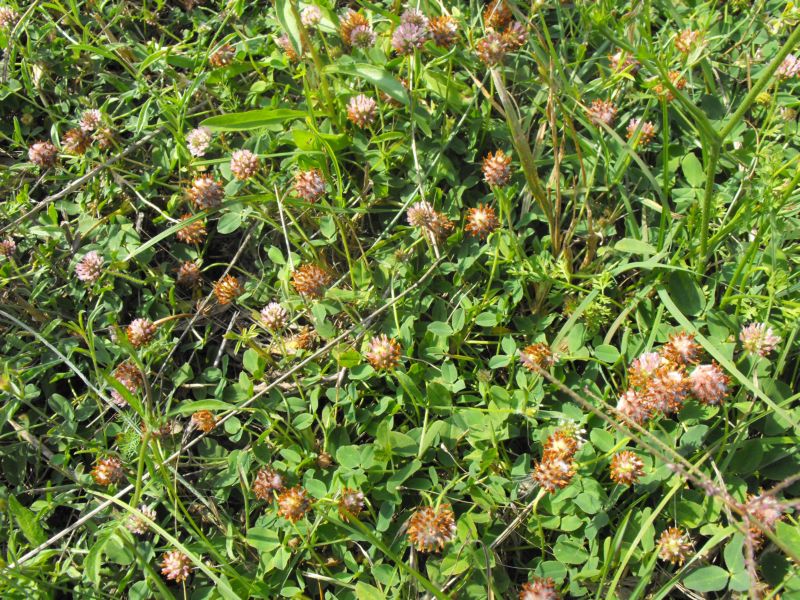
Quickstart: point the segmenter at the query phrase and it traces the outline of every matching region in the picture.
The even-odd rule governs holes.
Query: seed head
[[[793,77],[797,77],[800,72],[800,59],[792,54],[788,54],[776,71],[777,76],[782,79],[787,79]]]
[[[478,207],[469,209],[467,216],[467,222],[465,229],[468,233],[480,239],[484,239],[500,225],[493,208],[484,204],[479,204]]]
[[[493,0],[489,6],[484,11],[483,16],[484,26],[488,29],[501,29],[507,25],[512,19],[512,15],[511,10],[504,0]]]
[[[549,493],[553,493],[557,490],[565,487],[568,485],[575,473],[575,465],[571,458],[567,460],[557,458],[550,460],[543,460],[535,465],[533,475],[533,479],[544,489]]]
[[[476,47],[476,52],[480,60],[487,66],[493,66],[502,63],[508,51],[507,41],[503,37],[502,33],[493,30],[489,30],[486,35],[477,42]]]
[[[102,120],[102,112],[96,109],[88,109],[82,113],[80,121],[80,129],[86,132],[91,132],[98,128]]]
[[[644,463],[635,453],[626,450],[618,453],[613,456],[610,467],[611,479],[615,482],[622,485],[633,485],[643,474],[643,469]]]
[[[552,351],[548,345],[542,342],[538,342],[528,346],[522,351],[520,356],[522,364],[530,370],[535,372],[537,367],[543,369],[547,369],[555,364],[555,359]]]
[[[257,173],[259,166],[259,157],[247,149],[240,149],[233,152],[231,156],[230,169],[235,178],[241,181],[251,178]]]
[[[294,180],[294,190],[297,196],[308,202],[312,203],[317,201],[326,193],[326,183],[321,171],[315,168],[307,170],[302,170],[295,173]]]
[[[362,94],[360,94],[351,98],[348,104],[347,112],[349,120],[359,127],[364,128],[372,124],[376,118],[377,106],[375,100]]]
[[[410,542],[421,552],[428,552],[441,551],[448,542],[452,541],[456,532],[456,527],[454,515],[449,505],[444,504],[437,511],[430,507],[422,507],[416,510],[409,521],[407,535]]]
[[[490,151],[483,160],[483,164],[482,168],[485,181],[491,186],[502,187],[506,185],[510,180],[511,176],[511,157],[507,155],[501,150],[497,150],[493,155]]]
[[[284,481],[282,475],[270,467],[261,467],[257,473],[252,485],[253,492],[258,499],[270,501],[273,499],[273,493],[282,491],[284,488]]]
[[[96,484],[103,486],[108,486],[123,479],[124,475],[124,471],[120,460],[114,457],[107,457],[99,459],[92,470],[91,474]]]
[[[638,131],[638,138],[634,141],[642,146],[649,145],[655,134],[655,127],[653,123],[649,121],[641,122],[641,119],[631,119],[627,127],[627,137],[632,140]]]
[[[587,111],[587,115],[592,123],[596,125],[604,124],[610,127],[613,123],[617,113],[617,109],[611,101],[594,100]]]
[[[190,288],[197,286],[200,280],[200,270],[197,264],[192,261],[185,261],[177,268],[177,274],[176,281],[179,286]]]
[[[4,240],[0,241],[0,256],[8,258],[12,256],[16,251],[16,245],[15,241],[11,238],[7,238]]]
[[[309,299],[314,299],[321,298],[332,281],[332,277],[329,272],[318,266],[313,264],[303,264],[294,271],[292,275],[292,284],[296,291],[303,296]]]
[[[216,297],[219,304],[224,305],[231,303],[244,292],[241,284],[237,278],[229,274],[223,277],[214,284],[213,292]]]
[[[727,395],[728,391],[729,378],[721,369],[715,361],[710,364],[702,364],[697,366],[688,377],[691,392],[697,400],[705,404],[712,405],[720,404]]]
[[[752,355],[756,355],[765,357],[775,350],[781,339],[779,336],[775,335],[773,329],[764,323],[751,323],[741,329],[739,338],[745,351]]]
[[[191,423],[197,428],[206,433],[208,433],[214,429],[217,424],[217,420],[213,414],[207,410],[201,410],[193,413],[191,417]]]
[[[162,567],[161,573],[169,580],[179,583],[185,581],[191,573],[191,562],[188,556],[177,550],[173,550],[165,553],[162,557],[161,567]]]
[[[179,241],[188,244],[197,244],[202,243],[206,235],[205,220],[199,219],[185,226],[176,232],[176,236]],[[188,213],[181,216],[181,222],[187,221],[193,217],[193,215]]]
[[[649,420],[653,414],[653,408],[648,401],[647,397],[632,389],[627,389],[620,397],[616,409],[625,417],[637,424],[642,424]]]
[[[194,179],[191,187],[187,192],[190,200],[194,203],[198,210],[204,210],[217,207],[221,204],[225,194],[224,190],[220,182],[209,176],[201,176]]]
[[[384,333],[372,338],[369,344],[369,349],[365,356],[375,370],[392,370],[399,364],[401,356],[401,349],[396,340],[388,338]]]
[[[146,318],[137,318],[127,326],[126,331],[129,341],[134,348],[138,348],[147,344],[152,340],[155,335],[157,330],[157,326]]]
[[[76,264],[75,269],[76,275],[78,279],[86,283],[93,283],[98,280],[102,273],[102,269],[104,261],[101,255],[95,251],[90,251]]]
[[[317,5],[310,5],[305,7],[304,7],[301,13],[301,23],[307,28],[311,29],[316,27],[321,20],[322,15],[321,10]]]
[[[76,129],[72,129],[66,132],[62,141],[65,151],[70,154],[81,155],[85,153],[91,143],[91,136],[86,132],[78,128]]]
[[[560,597],[556,590],[554,581],[550,578],[534,578],[534,580],[523,585],[519,594],[519,600],[559,600]]]
[[[307,514],[311,508],[312,502],[305,489],[300,486],[297,486],[285,491],[278,496],[278,514],[293,523],[297,522]]]
[[[351,35],[353,30],[357,27],[370,27],[369,21],[365,16],[358,12],[348,8],[345,13],[340,19],[339,23],[340,29],[340,33],[342,40],[347,47],[351,44]]]
[[[11,8],[6,6],[2,6],[4,7],[0,7],[0,29],[4,29],[9,30],[13,28],[18,20],[19,17],[18,13]]]
[[[209,64],[214,68],[221,68],[229,65],[233,62],[236,52],[234,47],[229,44],[225,44],[217,49],[209,58]]]
[[[55,164],[58,154],[57,148],[50,141],[40,141],[31,145],[28,151],[28,157],[30,161],[42,169],[46,169],[51,167]]]
[[[345,487],[342,491],[338,504],[338,512],[343,521],[348,521],[351,516],[356,517],[360,514],[364,507],[365,499],[363,492]]]
[[[701,32],[689,29],[685,29],[677,35],[674,41],[675,48],[680,52],[687,55],[692,49],[701,39]]]
[[[662,532],[658,542],[659,548],[659,557],[663,560],[668,561],[673,564],[683,564],[688,555],[692,550],[692,540],[684,530],[676,527],[670,527]]]
[[[146,520],[136,514],[131,514],[128,518],[125,525],[128,530],[137,535],[142,535],[146,534],[150,527]],[[156,512],[154,509],[143,504],[139,506],[139,511],[146,517],[151,520],[155,520],[156,516]]]
[[[136,394],[144,382],[144,373],[131,361],[124,361],[116,367],[112,375],[116,380],[132,394]],[[127,401],[116,389],[112,389],[111,393],[111,397],[115,404],[122,407],[128,405]]]
[[[446,48],[452,47],[455,43],[457,39],[457,32],[458,30],[457,23],[449,14],[432,18],[429,23],[429,26],[433,41],[438,46]]]
[[[186,141],[190,154],[195,157],[200,157],[204,156],[211,142],[212,138],[211,130],[206,127],[199,127],[190,131],[186,136]]]

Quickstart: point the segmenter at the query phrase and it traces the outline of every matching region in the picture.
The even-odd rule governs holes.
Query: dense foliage
[[[0,537],[2,598],[522,598],[800,598],[798,367],[798,129],[800,13],[790,2],[505,2],[304,4],[80,0],[15,3],[0,6],[1,189],[0,220]]]

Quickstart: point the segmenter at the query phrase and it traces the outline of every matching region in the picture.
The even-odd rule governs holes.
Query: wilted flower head
[[[483,162],[482,169],[485,181],[491,186],[502,187],[506,185],[510,180],[511,176],[511,157],[507,155],[501,150],[497,150],[494,154],[490,152],[484,157]]]
[[[86,132],[94,131],[100,124],[102,119],[102,112],[96,109],[89,109],[84,111],[80,120],[80,129]]]
[[[447,543],[454,538],[456,530],[454,515],[449,505],[441,505],[437,510],[431,507],[422,507],[416,510],[409,520],[407,534],[409,540],[419,552],[441,551]]]
[[[0,241],[0,255],[7,258],[12,256],[16,250],[16,245],[15,241],[11,238],[7,238],[4,240]]]
[[[520,354],[522,364],[530,370],[535,372],[537,367],[545,370],[555,364],[555,359],[552,351],[546,343],[538,342],[527,346]]]
[[[628,378],[631,385],[638,388],[645,386],[656,372],[664,363],[665,359],[657,352],[646,352],[633,360],[628,370]]]
[[[457,38],[457,32],[458,30],[456,21],[449,14],[432,18],[429,23],[429,27],[432,38],[436,45],[446,48],[453,46]]]
[[[177,270],[177,274],[176,281],[178,285],[189,288],[195,287],[200,282],[200,270],[197,264],[193,261],[183,261]]]
[[[517,21],[513,21],[502,31],[502,38],[507,50],[512,51],[522,48],[527,41],[528,37],[528,33],[524,26]]]
[[[269,501],[273,499],[273,492],[280,492],[284,487],[284,481],[282,475],[270,467],[261,467],[257,473],[256,477],[253,482],[252,487],[253,492],[257,498]]]
[[[571,461],[579,447],[578,440],[575,435],[568,431],[563,429],[558,429],[546,438],[543,448],[543,462],[557,460]]]
[[[301,21],[304,26],[310,29],[316,27],[321,20],[322,15],[321,10],[317,5],[310,5],[303,8],[301,12]]]
[[[681,53],[688,54],[701,38],[701,32],[689,29],[685,29],[677,35],[674,41],[675,48]]]
[[[185,581],[191,573],[191,562],[188,556],[177,550],[173,550],[165,553],[162,557],[161,567],[162,567],[161,573],[168,579],[179,583]]]
[[[204,156],[209,146],[212,139],[212,134],[210,129],[206,127],[199,127],[190,131],[186,136],[186,141],[190,154],[195,157],[200,157]]]
[[[100,125],[96,130],[93,136],[93,139],[101,150],[105,150],[111,147],[114,141],[114,135],[110,127]]]
[[[342,490],[338,505],[338,512],[343,521],[348,521],[351,516],[356,517],[360,514],[364,507],[365,497],[363,492],[354,489],[346,488]]]
[[[282,493],[278,497],[278,512],[280,516],[294,523],[304,517],[310,511],[312,504],[312,500],[308,495],[305,489],[300,486],[296,486]]]
[[[800,73],[800,59],[792,54],[788,54],[786,58],[782,62],[776,71],[776,75],[781,79],[785,79],[798,76]]]
[[[543,460],[534,466],[533,479],[545,490],[550,493],[567,486],[571,480],[575,473],[575,466],[572,458],[564,459],[557,458],[549,460]]]
[[[326,183],[321,171],[315,168],[307,170],[302,170],[295,173],[294,180],[294,190],[297,196],[308,202],[315,202],[325,194],[326,190]]]
[[[328,271],[314,264],[303,264],[294,270],[292,274],[292,284],[296,291],[304,297],[312,299],[321,298],[332,281],[332,276]]]
[[[238,279],[229,274],[223,277],[214,284],[213,292],[216,297],[219,304],[224,305],[231,303],[242,294],[243,290],[242,286]]]
[[[596,125],[604,124],[610,127],[613,123],[617,113],[617,109],[612,102],[600,100],[599,99],[593,101],[587,111],[587,115],[592,123]]]
[[[702,364],[697,366],[688,377],[691,392],[697,400],[705,404],[714,405],[721,403],[728,393],[728,388],[729,378],[721,369],[717,363],[713,362],[710,364]]]
[[[641,425],[652,417],[653,413],[653,408],[648,401],[647,397],[632,389],[627,389],[620,397],[616,409],[625,417],[636,423]]]
[[[773,352],[782,339],[779,336],[775,335],[773,329],[764,323],[751,323],[741,329],[739,338],[745,351],[752,355],[758,355],[764,357]]]
[[[369,341],[369,348],[366,354],[366,358],[375,370],[390,370],[394,368],[399,364],[401,355],[401,349],[396,340],[390,338],[384,334],[380,334]]]
[[[125,525],[128,530],[135,534],[140,535],[146,534],[150,527],[147,521],[138,515],[136,514],[131,514],[128,518]],[[139,511],[148,519],[154,521],[156,517],[156,511],[152,508],[144,504],[139,506]]]
[[[638,129],[638,138],[636,138],[636,143],[643,145],[648,145],[652,140],[655,134],[655,127],[653,123],[649,121],[642,122],[640,119],[635,118],[630,120],[627,129],[627,135],[628,139],[634,139]]]
[[[688,393],[689,385],[683,368],[669,363],[665,364],[658,368],[644,387],[643,392],[650,407],[667,415],[671,414],[680,409]]]
[[[282,49],[285,55],[290,62],[297,62],[299,59],[299,55],[292,42],[288,35],[284,33],[276,38],[276,42],[278,46]]]
[[[499,222],[493,208],[484,204],[479,204],[478,207],[469,209],[467,216],[465,230],[470,234],[481,239],[484,239],[499,226]]]
[[[672,85],[678,90],[683,90],[686,86],[686,81],[679,71],[670,71],[668,74],[668,78]],[[675,97],[671,89],[659,81],[653,88],[656,94],[663,97],[668,101],[672,101]]]
[[[484,27],[494,29],[501,29],[509,23],[512,17],[511,9],[504,0],[493,0],[483,12]]]
[[[217,49],[209,58],[209,64],[214,68],[221,68],[231,64],[233,62],[235,55],[235,48],[229,44],[225,44]]]
[[[488,66],[493,66],[502,63],[509,49],[502,33],[491,30],[476,43],[476,52],[480,60]]]
[[[201,176],[194,179],[191,187],[187,193],[189,198],[199,210],[204,210],[214,208],[220,205],[224,197],[225,193],[221,183],[210,176]]]
[[[431,204],[426,201],[421,201],[412,205],[407,212],[407,218],[409,223],[413,226],[420,228],[433,241],[437,240],[445,235],[452,229],[453,225],[447,216],[434,210]]]
[[[615,482],[622,485],[631,485],[637,481],[643,474],[643,469],[644,463],[635,453],[626,450],[618,453],[613,456],[610,467],[611,479]]]
[[[137,318],[128,325],[126,329],[126,333],[129,341],[134,348],[138,348],[149,343],[155,335],[157,330],[157,326],[146,318]]]
[[[241,181],[251,178],[257,173],[259,166],[259,157],[252,152],[246,149],[240,149],[233,152],[231,156],[230,169],[235,178]]]
[[[11,8],[3,5],[0,9],[0,29],[12,29],[15,25],[19,17],[18,13]]]
[[[634,75],[639,70],[640,66],[639,62],[631,56],[623,53],[621,50],[609,57],[610,67],[613,72],[617,72],[623,70],[627,70]]]
[[[28,151],[28,157],[31,162],[43,169],[49,168],[54,165],[57,158],[58,152],[57,148],[50,141],[40,141],[31,145]]]
[[[176,236],[180,242],[190,244],[198,244],[202,242],[206,235],[205,221],[202,219],[198,219],[180,229],[176,232]],[[181,216],[180,221],[183,222],[193,218],[192,214],[187,213]]]
[[[104,486],[108,486],[121,480],[124,476],[124,472],[121,461],[117,458],[113,457],[109,457],[99,459],[92,470],[91,474],[96,484]]]
[[[68,154],[81,155],[85,153],[91,143],[91,136],[86,132],[79,128],[75,128],[66,132],[62,141],[64,149]]]
[[[536,577],[532,582],[525,583],[521,588],[519,595],[519,600],[559,600],[559,595],[556,590],[554,581],[550,578],[540,578]]]
[[[208,433],[216,427],[217,423],[216,417],[209,410],[201,410],[193,413],[191,417],[191,423],[203,432]]]
[[[76,264],[75,269],[76,275],[78,279],[86,283],[94,283],[101,277],[104,261],[101,255],[95,251],[90,251],[84,255],[80,261]]]
[[[692,541],[686,532],[679,528],[675,527],[671,527],[662,532],[658,542],[659,548],[659,557],[664,560],[674,564],[683,564],[688,556],[692,549]]]
[[[375,100],[362,94],[350,98],[347,110],[348,119],[357,126],[363,128],[372,124],[375,120],[377,109],[377,104]]]
[[[260,315],[262,324],[270,331],[275,331],[281,329],[285,326],[288,319],[288,313],[278,302],[271,302],[261,310]]]
[[[132,394],[137,392],[144,382],[144,373],[131,361],[125,361],[118,365],[111,376],[116,380]],[[116,389],[112,389],[111,393],[111,397],[115,404],[122,407],[128,405],[127,401]]]
[[[777,498],[770,494],[763,493],[758,495],[749,495],[747,503],[743,506],[747,515],[759,521],[768,529],[772,530],[777,522],[783,518],[786,508]]]
[[[363,14],[348,8],[347,11],[341,16],[339,21],[340,33],[342,40],[347,47],[351,44],[351,35],[353,30],[357,27],[370,27],[369,20]]]

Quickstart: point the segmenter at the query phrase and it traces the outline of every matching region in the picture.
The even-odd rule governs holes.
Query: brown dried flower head
[[[612,102],[600,100],[598,99],[593,101],[591,105],[587,111],[587,115],[592,123],[596,125],[604,124],[608,126],[612,126],[617,113],[617,109]]]
[[[348,521],[350,517],[357,517],[363,510],[365,503],[365,497],[363,492],[354,489],[344,488],[341,493],[338,504],[338,512],[343,521]]]
[[[108,457],[99,459],[92,470],[91,475],[97,485],[108,486],[122,480],[124,476],[124,472],[121,461],[117,458],[113,457]]]
[[[543,461],[549,461],[558,460],[571,461],[578,449],[578,440],[574,434],[564,429],[558,429],[546,439],[543,448]]]
[[[252,177],[258,172],[259,166],[259,157],[247,149],[240,149],[233,152],[231,156],[230,169],[235,178],[241,181],[246,180]]]
[[[480,60],[487,66],[493,66],[502,63],[509,50],[507,42],[502,33],[491,30],[476,43],[476,52]]]
[[[31,145],[28,151],[28,157],[31,162],[43,169],[51,168],[55,163],[58,155],[58,151],[54,144],[48,141],[40,141]]]
[[[326,183],[321,171],[315,168],[307,170],[302,170],[295,173],[294,180],[294,190],[297,196],[308,202],[313,203],[320,199],[326,193]]]
[[[243,293],[243,289],[241,284],[237,278],[229,274],[223,277],[214,284],[213,292],[219,304],[224,305],[231,303]]]
[[[296,291],[306,298],[313,299],[321,298],[332,281],[332,277],[328,271],[314,264],[303,264],[294,270],[292,274],[292,284]]]
[[[199,219],[185,226],[176,232],[176,236],[179,241],[188,244],[200,244],[205,238],[206,234],[205,219]],[[191,219],[193,215],[188,213],[181,216],[180,221],[183,222]]]
[[[524,26],[517,21],[513,21],[502,31],[502,39],[508,51],[513,51],[518,50],[524,46],[528,39],[528,33]]]
[[[535,372],[537,367],[542,369],[546,369],[554,365],[556,361],[553,352],[547,344],[542,342],[537,342],[526,347],[521,353],[520,358],[523,365],[528,369]]]
[[[294,63],[298,62],[300,57],[291,40],[288,35],[284,33],[276,38],[276,43],[281,48],[289,62]]]
[[[679,71],[669,71],[668,77],[672,85],[678,90],[683,90],[686,86],[686,81]],[[668,101],[672,101],[675,97],[671,89],[659,81],[653,89],[656,94],[663,97]]]
[[[204,210],[216,207],[220,205],[225,195],[224,190],[220,182],[209,176],[200,176],[195,179],[187,193],[189,198],[199,210]]]
[[[650,404],[646,396],[633,389],[628,389],[620,397],[616,408],[623,416],[635,423],[640,425],[652,418],[654,410]]]
[[[465,229],[469,234],[483,240],[500,225],[493,207],[483,204],[479,204],[478,207],[470,208],[467,214],[467,222]]]
[[[214,68],[221,68],[229,65],[233,62],[236,52],[234,47],[229,44],[225,44],[209,56],[209,64]]]
[[[270,467],[260,468],[252,485],[253,492],[257,498],[264,500],[271,501],[275,492],[281,492],[284,488],[284,481],[282,475]]]
[[[483,12],[483,19],[485,28],[498,29],[502,29],[511,21],[512,16],[511,10],[504,0],[493,0]]]
[[[346,46],[350,46],[352,33],[356,27],[370,27],[369,20],[363,14],[348,8],[345,13],[340,19],[339,23],[341,39]]]
[[[533,475],[533,479],[544,489],[549,493],[553,493],[559,489],[566,487],[568,485],[575,473],[575,465],[571,458],[567,460],[557,458],[552,460],[543,460],[535,465]]]
[[[697,400],[704,404],[713,405],[720,404],[728,394],[729,378],[722,370],[716,362],[709,364],[698,364],[688,377],[688,382],[691,392]]]
[[[90,145],[92,140],[90,135],[86,132],[79,128],[75,128],[66,132],[62,141],[64,149],[68,154],[80,155],[84,154]]]
[[[633,485],[643,474],[643,469],[644,463],[635,453],[626,450],[618,453],[613,456],[610,467],[611,479],[615,482],[622,485]]]
[[[654,373],[643,389],[643,393],[651,407],[655,410],[667,415],[677,412],[682,406],[689,390],[689,384],[683,367],[666,361]]]
[[[208,433],[216,427],[217,421],[213,413],[207,410],[201,410],[193,413],[191,419],[192,424],[203,432]]]
[[[126,333],[129,341],[134,348],[139,348],[149,343],[155,335],[157,330],[157,326],[149,320],[145,318],[137,318],[128,325],[126,329]]]
[[[501,150],[497,150],[494,154],[490,152],[483,160],[483,164],[482,168],[485,181],[491,186],[502,187],[506,185],[510,180],[511,176],[511,157],[507,155]]]
[[[519,596],[519,600],[558,600],[560,597],[556,590],[554,581],[550,578],[537,578],[530,582],[523,584]]]
[[[441,551],[448,542],[452,541],[456,532],[455,518],[450,506],[445,504],[441,506],[436,510],[431,507],[422,507],[416,510],[409,521],[407,535],[410,542],[419,552],[430,552]]]
[[[305,489],[300,486],[297,486],[285,491],[278,496],[278,514],[293,523],[297,522],[302,518],[310,511],[312,504],[312,500],[308,495]]]
[[[435,44],[441,47],[448,48],[452,47],[456,43],[458,29],[456,20],[448,15],[433,17],[429,22],[429,26],[432,37]]]
[[[115,379],[132,394],[136,393],[144,383],[144,373],[131,361],[125,361],[117,366],[111,377]],[[111,392],[111,397],[115,404],[122,407],[128,404],[127,400],[114,388]]]
[[[191,573],[191,562],[188,556],[177,550],[167,551],[162,557],[161,568],[161,573],[169,580],[180,583],[186,580]]]
[[[701,32],[689,29],[685,29],[677,35],[674,41],[675,48],[681,53],[688,54],[698,43],[701,39]]]
[[[183,287],[192,288],[196,287],[200,281],[200,270],[197,264],[192,261],[185,261],[178,267],[176,280],[177,284]]]
[[[635,140],[637,144],[644,146],[650,144],[655,134],[655,125],[649,121],[643,122],[639,119],[631,119],[627,127],[627,136],[629,140]],[[638,137],[636,137],[638,129]]]
[[[696,364],[699,360],[702,352],[702,347],[694,340],[694,334],[682,332],[677,332],[670,335],[668,342],[661,347],[661,355],[669,361],[675,364],[680,365]]]
[[[691,539],[685,531],[676,527],[670,527],[662,532],[658,542],[660,558],[671,563],[680,565],[684,563],[689,554],[692,550],[692,543]]]
[[[370,339],[369,345],[369,349],[366,354],[366,358],[375,370],[390,370],[394,368],[399,364],[401,356],[401,349],[396,340],[390,338],[384,333]]]

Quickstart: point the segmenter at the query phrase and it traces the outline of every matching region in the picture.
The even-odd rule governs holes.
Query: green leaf
[[[289,38],[294,48],[298,55],[302,55],[302,40],[300,32],[300,24],[297,19],[296,12],[292,6],[292,0],[276,0],[277,18],[282,28]]]
[[[684,272],[673,272],[668,279],[668,287],[670,294],[678,308],[685,314],[691,316],[697,316],[702,312],[705,306],[705,298],[701,289],[692,276]]]
[[[553,549],[553,553],[555,557],[559,562],[567,564],[583,564],[589,557],[588,553],[577,540],[562,535],[557,541]]]
[[[619,359],[620,355],[616,347],[606,344],[595,347],[594,354],[597,359],[609,363],[615,363]]]
[[[730,576],[728,572],[720,567],[711,565],[695,570],[684,578],[683,583],[689,589],[699,592],[706,592],[719,591],[726,588]]]
[[[657,252],[656,248],[650,244],[644,241],[631,238],[623,238],[616,243],[614,247],[618,251],[633,254],[651,255]]]
[[[44,531],[38,522],[38,518],[35,513],[21,504],[14,495],[8,495],[8,506],[9,510],[14,517],[22,533],[25,537],[32,545],[37,546],[45,542],[46,536]]]
[[[385,69],[374,65],[363,63],[340,63],[326,66],[323,71],[327,73],[338,73],[362,78],[372,84],[395,100],[405,105],[410,104],[410,99],[404,86]]]
[[[270,552],[281,546],[281,542],[279,538],[278,533],[273,527],[253,527],[247,530],[246,540],[248,544],[262,552]]]
[[[184,402],[175,409],[170,412],[170,415],[187,414],[202,410],[208,410],[212,411],[217,410],[230,410],[234,408],[234,405],[218,400],[212,399],[193,402]]]
[[[449,324],[443,322],[437,321],[429,324],[427,330],[437,336],[446,337],[452,335],[453,331]]]
[[[689,183],[696,188],[703,188],[705,183],[705,174],[702,165],[697,157],[693,153],[689,153],[681,160],[681,167],[684,175]]]
[[[282,108],[268,108],[211,117],[203,121],[201,125],[215,131],[244,131],[262,128],[270,125],[279,124],[306,117],[308,113],[304,111]]]
[[[227,213],[220,218],[217,224],[217,231],[221,234],[228,234],[234,232],[241,226],[242,220],[242,214],[238,211]]]
[[[384,600],[386,597],[379,589],[369,584],[362,582],[358,582],[355,589],[357,600]]]

